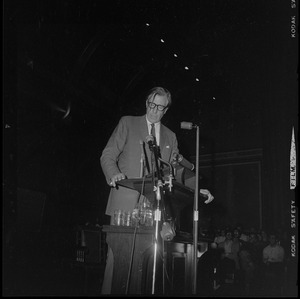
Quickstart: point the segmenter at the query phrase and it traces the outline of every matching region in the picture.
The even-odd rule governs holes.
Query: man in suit
[[[117,182],[123,179],[137,178],[154,172],[155,165],[151,156],[153,152],[148,145],[149,141],[148,136],[155,136],[150,141],[156,144],[162,160],[172,163],[174,155],[179,154],[177,139],[175,133],[162,124],[161,120],[170,106],[172,101],[170,92],[166,89],[161,87],[155,87],[150,90],[146,99],[146,114],[142,116],[125,116],[121,118],[102,153],[100,160],[102,169],[106,178],[107,183],[112,187],[110,192],[106,209],[106,214],[112,216],[115,210],[119,209],[123,210],[132,211],[139,200],[139,192],[118,185],[116,189]],[[111,250],[109,248],[106,268],[102,288],[102,294],[110,294],[113,265],[113,258]],[[200,189],[201,193],[207,196],[205,203],[211,202],[214,198],[207,189]]]

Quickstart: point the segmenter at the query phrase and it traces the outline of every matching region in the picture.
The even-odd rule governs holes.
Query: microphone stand
[[[169,180],[167,182],[169,186],[169,190],[171,193],[173,185],[172,181],[175,177],[174,176],[174,169],[172,165],[170,165],[172,164],[166,161],[161,158],[158,158],[161,162],[169,167]]]
[[[181,128],[190,130],[194,128],[196,128],[197,129],[196,134],[196,181],[195,188],[194,201],[193,222],[193,273],[192,271],[193,277],[193,288],[192,293],[196,295],[197,285],[197,258],[198,236],[198,222],[199,214],[198,209],[199,187],[199,126],[193,124],[189,122],[181,122]]]
[[[143,143],[140,139],[141,151],[140,167],[140,177],[142,178],[144,175],[145,159],[145,156],[143,147]]]
[[[193,294],[196,294],[197,288],[197,261],[198,233],[198,223],[199,213],[198,208],[199,188],[199,126],[195,125],[196,129],[196,182],[195,186],[194,203],[193,225],[193,240],[194,246],[193,251],[194,249],[193,256]]]
[[[156,142],[152,145],[150,145],[150,150],[153,151],[154,156],[155,160],[156,169],[157,177],[157,186],[154,186],[154,190],[156,193],[156,199],[157,203],[156,208],[154,215],[155,225],[155,233],[154,254],[153,269],[152,286],[152,294],[155,294],[156,271],[157,257],[158,237],[158,233],[159,223],[161,219],[160,200],[161,202],[162,196],[162,189],[163,185],[162,181],[162,177],[160,172],[158,160],[159,160],[157,151],[157,147]]]
[[[172,181],[175,177],[174,176],[174,169],[172,165],[168,162],[162,159],[163,158],[157,158],[161,161],[160,162],[168,166],[169,170],[169,179],[166,183],[168,184],[169,190],[171,193],[172,191],[173,184]],[[164,248],[164,244],[165,240],[163,236],[162,245],[162,251],[163,269],[163,295],[165,291],[165,261]]]

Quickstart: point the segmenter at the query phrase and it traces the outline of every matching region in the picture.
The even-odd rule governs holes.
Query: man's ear
[[[164,114],[167,112],[168,108],[167,107],[164,111]]]

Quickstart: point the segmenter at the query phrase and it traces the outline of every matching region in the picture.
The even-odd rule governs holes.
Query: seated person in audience
[[[242,233],[241,231],[237,226],[235,229],[234,227],[233,234],[233,242],[238,244],[239,247],[241,247],[245,241],[245,239],[244,241],[241,237]]]
[[[262,251],[260,245],[257,235],[257,233],[253,233],[255,232],[251,233],[250,232],[249,238],[249,242],[251,246],[250,245],[251,251],[251,253],[250,251],[254,263],[257,265],[260,263],[261,259],[261,255]]]
[[[249,238],[248,242],[244,242],[239,252],[240,264],[242,270],[243,282],[244,289],[247,295],[250,295],[251,286],[253,286],[254,279],[255,275],[255,271],[257,268],[258,263],[261,255],[259,257],[260,252],[258,246],[259,242],[258,244],[257,234],[253,231],[249,233]]]
[[[242,242],[247,242],[248,240],[248,234],[246,234],[246,232],[244,230],[242,225],[238,224],[236,227],[236,228],[240,233],[240,237],[239,237]]]
[[[257,251],[258,258],[257,262],[258,266],[261,266],[263,262],[261,256],[262,258],[263,250],[269,243],[268,236],[265,230],[260,230],[257,234]]]
[[[214,239],[214,243],[218,244],[224,241],[225,241],[226,236],[225,235],[225,229],[220,229],[222,230],[218,230],[216,235]]]
[[[240,230],[238,228],[234,228],[233,233],[233,239],[239,240],[240,238]]]
[[[245,242],[244,240],[241,240],[241,232],[239,228],[240,227],[235,227],[233,231],[233,248],[236,248],[239,255],[239,253],[242,247]],[[240,282],[241,278],[241,273],[240,264],[239,262],[236,268],[235,282]],[[239,261],[239,256],[238,259]]]
[[[226,278],[230,275],[230,280],[232,280],[235,273],[240,267],[239,266],[239,259],[238,254],[240,247],[238,246],[240,245],[235,242],[233,242],[233,237],[231,229],[226,231],[226,236],[225,241],[222,242],[218,244],[218,248],[222,249],[223,251],[221,256],[220,267],[219,272],[220,270],[221,281],[226,282]]]
[[[258,233],[257,235],[258,241],[265,244],[264,248],[265,247],[269,244],[268,238],[268,235],[266,231],[263,229],[261,229]]]
[[[215,289],[219,283],[219,274],[217,270],[219,265],[221,252],[217,247],[217,244],[213,242],[207,249],[202,255],[198,262],[197,267],[198,271],[197,278],[197,295],[204,296],[210,296],[214,294]]]
[[[272,232],[269,236],[269,245],[264,248],[263,251],[263,262],[267,265],[274,265],[277,263],[282,263],[284,260],[284,255],[285,255],[283,247],[278,244],[277,243],[276,235],[273,233]]]
[[[283,280],[284,268],[284,263],[285,253],[283,247],[278,244],[277,241],[276,234],[272,232],[269,235],[269,245],[263,249],[264,277],[264,283],[267,289],[275,295],[279,294],[282,284]]]
[[[289,235],[286,230],[282,228],[278,228],[275,233],[277,237],[277,243],[283,248],[286,253],[289,249],[290,247],[290,240]]]

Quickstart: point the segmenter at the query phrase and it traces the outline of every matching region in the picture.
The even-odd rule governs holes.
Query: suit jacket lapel
[[[145,116],[141,116],[140,121],[140,134],[142,138],[142,141],[145,141],[146,136],[148,136],[149,135],[148,130],[147,122],[146,120],[146,116],[144,115]]]
[[[146,142],[146,137],[149,135],[148,128],[145,114],[144,116],[141,117],[140,122],[140,132],[141,140],[143,141],[143,145],[145,157],[145,164],[146,170],[145,168],[146,174],[146,175],[150,173],[151,173],[151,152],[147,143]]]
[[[159,145],[160,149],[161,157],[163,157],[163,152],[166,145],[167,135],[165,131],[164,127],[161,123],[160,132],[160,147]]]

